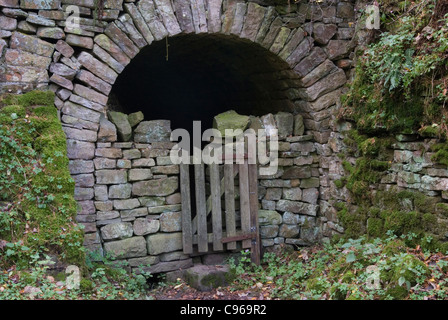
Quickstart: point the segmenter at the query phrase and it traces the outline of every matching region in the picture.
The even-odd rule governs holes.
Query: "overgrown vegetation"
[[[343,239],[358,238],[365,235],[371,238],[384,237],[387,231],[393,232],[397,237],[412,231],[418,240],[414,245],[420,244],[424,248],[434,250],[439,249],[443,251],[448,250],[448,245],[444,236],[448,226],[443,223],[445,216],[442,208],[444,204],[438,203],[438,198],[428,196],[415,189],[403,190],[397,187],[377,191],[377,187],[380,182],[387,182],[389,171],[393,158],[393,154],[390,148],[392,141],[388,136],[382,137],[371,137],[361,134],[356,130],[349,130],[344,141],[347,149],[339,155],[343,159],[342,163],[346,176],[342,177],[335,185],[339,188],[346,187],[351,194],[352,202],[337,202],[336,206],[338,218],[345,230]],[[413,182],[413,173],[403,173],[408,175],[407,180],[411,185]]]
[[[423,0],[413,2],[384,0],[379,2],[382,15],[382,29],[378,41],[372,44],[364,51],[357,52],[356,73],[348,92],[343,99],[342,116],[355,121],[358,129],[367,133],[390,132],[410,133],[419,131],[425,135],[445,137],[448,130],[446,105],[447,101],[448,79],[447,51],[448,47],[448,7],[444,1]]]
[[[70,275],[63,272],[55,275],[51,273],[51,266],[52,262],[48,257],[40,258],[36,257],[31,263],[29,268],[20,270],[13,268],[0,273],[0,300],[147,300],[152,298],[147,293],[149,288],[147,280],[152,276],[141,267],[138,273],[134,272],[130,273],[126,262],[120,263],[105,258],[93,253],[89,253],[86,260],[88,273],[81,276],[79,284],[73,283],[74,285],[70,287],[71,280],[69,280]]]
[[[74,197],[74,182],[69,173],[66,149],[66,137],[59,122],[52,92],[33,91],[22,95],[6,95],[0,98],[0,300],[5,299],[139,299],[146,298],[146,281],[150,275],[142,271],[138,274],[130,273],[128,266],[118,264],[98,255],[85,258],[84,237],[81,227],[75,221],[77,206]],[[80,287],[73,289],[67,288],[65,266],[72,264],[80,268]],[[59,267],[53,268],[56,263]]]
[[[4,203],[0,208],[0,265],[6,268],[13,266],[25,268],[41,254],[57,255],[61,260],[83,267],[84,262],[83,232],[75,221],[77,209],[74,197],[74,182],[69,173],[66,152],[66,140],[53,103],[54,99],[53,93],[36,91],[21,95],[7,95],[2,98],[0,113],[0,201]]]
[[[384,239],[376,238],[368,240],[365,236],[355,240],[351,239],[314,248],[291,252],[283,251],[265,254],[263,263],[260,267],[250,263],[249,253],[243,253],[243,258],[237,263],[232,259],[230,263],[237,276],[234,289],[250,288],[255,296],[259,294],[266,299],[320,299],[343,300],[377,300],[410,299],[414,300],[427,299],[447,299],[448,295],[448,257],[443,253],[436,253],[418,246],[413,248],[408,246],[415,241],[416,235],[411,233],[398,237],[392,232],[388,232],[388,237]]]

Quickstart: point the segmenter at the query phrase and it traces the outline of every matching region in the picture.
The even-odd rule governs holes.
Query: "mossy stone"
[[[241,115],[237,113],[237,112],[233,110],[228,111],[220,114],[214,117],[213,124],[213,128],[217,129],[221,134],[222,138],[226,136],[226,129],[234,130],[239,130],[243,131],[247,128],[250,123],[250,119],[249,116]]]

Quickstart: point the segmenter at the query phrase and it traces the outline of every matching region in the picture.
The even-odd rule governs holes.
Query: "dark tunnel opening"
[[[203,34],[205,35],[182,35],[155,42],[141,50],[118,78],[109,99],[109,108],[127,113],[142,111],[146,120],[166,119],[171,120],[171,129],[183,128],[191,132],[194,119],[201,121],[202,131],[212,127],[213,117],[218,114],[232,109],[241,114],[250,115],[260,115],[282,111],[292,111],[293,103],[287,92],[288,88],[295,86],[295,75],[286,63],[275,54],[255,43],[232,36]]]

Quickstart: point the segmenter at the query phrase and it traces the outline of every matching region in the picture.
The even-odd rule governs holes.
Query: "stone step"
[[[227,286],[233,281],[235,275],[230,269],[228,265],[207,265],[197,264],[192,267],[187,269],[183,272],[182,277],[187,283],[190,286],[200,291],[210,291],[215,288]]]

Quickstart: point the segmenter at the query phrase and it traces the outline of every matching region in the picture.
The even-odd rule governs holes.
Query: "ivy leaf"
[[[346,258],[346,262],[349,263],[350,263],[356,260],[356,254],[355,256],[354,252],[350,252],[347,256]]]
[[[404,277],[400,277],[398,281],[399,286],[400,286],[406,282],[406,279]]]

